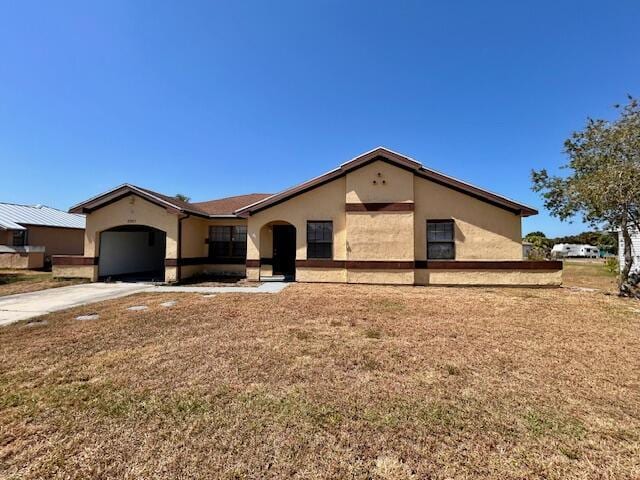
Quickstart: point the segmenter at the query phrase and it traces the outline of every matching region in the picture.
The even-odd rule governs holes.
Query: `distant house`
[[[632,271],[636,271],[640,272],[640,232],[637,230],[630,231],[631,239],[631,251],[633,258],[633,264]],[[623,235],[619,234],[618,236],[619,240],[619,263],[621,271],[624,267],[625,262],[624,255],[624,249],[625,245]]]
[[[84,239],[85,219],[84,215],[72,214],[49,207],[40,205],[31,206],[0,202],[0,268],[42,268],[45,264],[49,264],[52,255],[65,255],[82,254],[84,249]]]

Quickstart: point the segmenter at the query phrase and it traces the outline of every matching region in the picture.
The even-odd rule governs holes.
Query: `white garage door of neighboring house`
[[[146,227],[137,227],[137,229],[123,228],[102,232],[100,239],[99,266],[99,277],[104,279],[108,277],[135,280],[147,280],[164,281],[164,265],[166,242],[166,234],[162,231]]]

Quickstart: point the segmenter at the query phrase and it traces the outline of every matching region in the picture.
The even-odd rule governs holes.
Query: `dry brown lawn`
[[[210,299],[195,295],[141,295],[49,315],[45,326],[18,324],[0,330],[0,478],[230,478],[521,479],[627,479],[640,478],[640,303],[598,293],[559,289],[439,288],[296,284],[277,295],[224,294]],[[100,313],[98,321],[74,321],[78,313]],[[148,311],[126,311],[125,306],[149,304]],[[158,305],[169,298],[178,300],[170,309]]]
[[[617,292],[617,278],[616,273],[612,273],[606,270],[602,260],[592,261],[585,261],[570,260],[564,261],[563,276],[563,285],[587,288],[593,288],[612,293]]]
[[[86,282],[86,280],[80,279],[53,279],[52,273],[43,271],[33,270],[22,270],[0,269],[0,297],[3,296],[24,293],[53,288],[72,285]]]

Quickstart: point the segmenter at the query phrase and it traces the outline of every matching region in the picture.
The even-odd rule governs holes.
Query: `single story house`
[[[631,229],[629,233],[631,238],[631,252],[633,259],[631,272],[640,272],[640,232],[636,229]],[[623,235],[621,234],[622,230],[621,227],[618,231],[619,246],[618,250],[619,260],[619,265],[621,272],[625,264],[624,251],[625,245]]]
[[[305,282],[331,282],[424,285],[560,285],[562,262],[522,260],[521,218],[538,213],[532,208],[427,168],[411,158],[380,147],[359,156],[322,175],[276,194],[250,194],[204,202],[190,203],[130,184],[125,184],[87,200],[71,208],[70,212],[86,215],[84,256],[54,257],[54,275],[86,277],[93,280],[127,278],[175,282],[200,273],[237,274],[254,281],[281,278]]]
[[[32,206],[7,203],[0,203],[0,268],[29,269],[38,269],[50,264],[52,255],[82,255],[84,250],[84,236],[85,220],[84,216],[65,212],[49,207],[41,205]]]

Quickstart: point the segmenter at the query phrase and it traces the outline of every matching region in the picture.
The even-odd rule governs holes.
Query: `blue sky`
[[[634,1],[387,1],[224,1],[113,1],[3,2],[0,26],[0,200],[21,203],[42,203],[62,209],[126,181],[169,194],[182,192],[196,201],[249,192],[274,192],[313,177],[375,146],[383,145],[410,156],[435,169],[542,209],[541,214],[524,221],[523,232],[540,229],[552,236],[582,231],[581,223],[564,224],[546,215],[538,195],[530,191],[530,169],[546,167],[554,171],[563,162],[562,143],[572,130],[581,128],[588,116],[611,118],[614,103],[625,101],[625,93],[640,95],[640,2]]]

